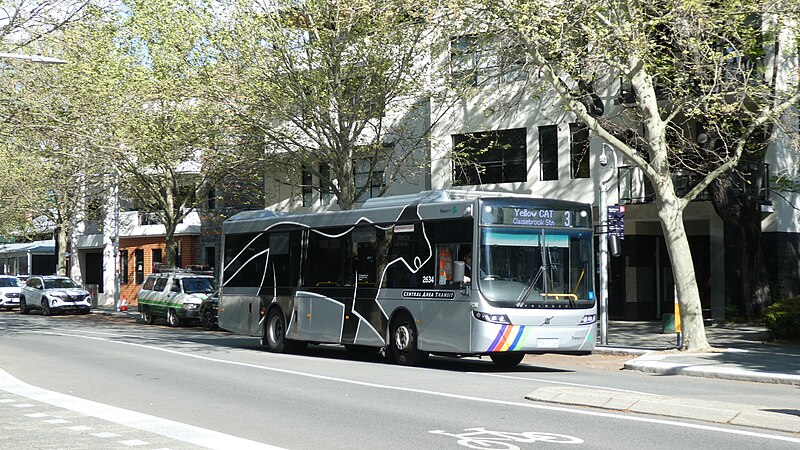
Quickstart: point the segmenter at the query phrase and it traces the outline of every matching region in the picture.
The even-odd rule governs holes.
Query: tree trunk
[[[65,224],[60,224],[57,228],[58,241],[57,256],[57,275],[62,276],[67,276],[67,269],[66,256],[68,243],[67,238],[68,240],[67,225]]]
[[[738,190],[729,176],[723,176],[710,185],[711,200],[714,207],[724,224],[726,252],[732,252],[735,256],[726,263],[735,265],[726,267],[726,273],[734,277],[735,282],[730,285],[735,287],[735,292],[725,293],[729,304],[736,305],[746,319],[758,317],[760,313],[771,301],[770,288],[765,263],[761,238],[761,215],[757,196],[749,195]]]
[[[674,190],[662,189],[656,199],[661,223],[667,249],[670,259],[679,303],[682,334],[682,345],[685,350],[694,352],[707,350],[711,348],[707,340],[704,327],[699,291],[692,259],[687,257],[691,252],[683,221],[683,210],[680,205],[680,199],[675,195]],[[672,183],[666,183],[670,188]]]

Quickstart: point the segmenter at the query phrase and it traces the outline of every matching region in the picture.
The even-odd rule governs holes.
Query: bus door
[[[435,351],[458,352],[468,348],[470,332],[469,328],[470,302],[470,289],[453,279],[453,270],[456,261],[463,260],[467,246],[450,243],[437,245],[435,254],[437,255],[435,285],[423,293],[424,297],[421,301],[422,317],[418,318],[419,322],[420,344],[424,350]]]

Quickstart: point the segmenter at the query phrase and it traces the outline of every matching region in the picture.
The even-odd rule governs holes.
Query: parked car
[[[22,284],[16,276],[0,275],[0,308],[4,308],[8,310],[19,307],[19,298]]]
[[[213,331],[218,329],[218,311],[219,297],[218,291],[202,301],[200,308],[201,322],[202,325],[205,330]]]
[[[35,309],[41,310],[43,315],[49,315],[62,312],[72,312],[86,314],[90,312],[92,303],[90,293],[81,287],[70,278],[62,276],[30,276],[20,291],[20,313],[26,314]]]
[[[175,327],[201,319],[201,305],[203,301],[212,297],[217,288],[215,277],[210,275],[194,273],[189,271],[172,271],[174,272],[156,273],[150,274],[145,280],[138,294],[138,309],[145,324],[153,324],[157,318],[165,318],[168,325]]]

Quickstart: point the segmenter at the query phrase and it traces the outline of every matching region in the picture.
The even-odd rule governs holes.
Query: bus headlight
[[[184,309],[191,310],[197,309],[199,306],[198,304],[192,303],[184,303],[183,306]]]
[[[579,325],[590,325],[596,322],[596,315],[594,314],[586,314],[588,315],[584,315],[584,316],[580,322]]]
[[[493,314],[485,313],[478,311],[473,311],[473,316],[477,319],[483,321],[492,323],[505,324],[511,324],[510,319],[506,315],[500,314]]]

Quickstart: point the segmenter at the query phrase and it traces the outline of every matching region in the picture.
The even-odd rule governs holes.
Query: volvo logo
[[[549,325],[554,317],[555,316],[550,316],[552,317],[546,317],[540,326],[543,325]]]

